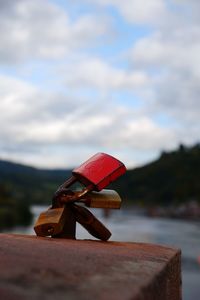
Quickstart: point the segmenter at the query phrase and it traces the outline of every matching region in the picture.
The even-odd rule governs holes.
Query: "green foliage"
[[[31,221],[30,204],[48,204],[50,205],[53,194],[59,186],[71,173],[70,171],[58,170],[42,170],[5,161],[0,161],[0,229],[5,228],[12,227],[16,225],[28,225]]]
[[[111,186],[117,190],[118,190],[123,199],[126,199],[132,202],[146,205],[150,205],[154,204],[163,205],[178,204],[193,199],[200,201],[200,186],[199,182],[200,176],[200,144],[190,148],[180,145],[179,149],[169,153],[163,152],[159,159],[143,167],[137,168],[129,171],[115,183]]]
[[[5,228],[10,228],[17,225],[28,225],[30,222],[32,218],[28,203],[25,203],[22,198],[22,200],[18,201],[17,198],[12,197],[12,195],[11,190],[10,190],[8,185],[4,184],[0,184],[0,229]]]
[[[29,204],[47,204],[51,202],[52,196],[60,184],[62,184],[71,173],[71,171],[67,170],[42,170],[30,167],[12,163],[4,161],[0,161],[0,184],[9,186],[11,193],[13,198],[21,200]]]

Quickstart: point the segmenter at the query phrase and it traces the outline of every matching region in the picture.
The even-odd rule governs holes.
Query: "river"
[[[183,292],[183,300],[196,300],[200,299],[200,222],[170,219],[150,218],[141,214],[137,213],[132,209],[122,209],[118,211],[112,211],[108,219],[103,214],[103,210],[93,210],[94,214],[109,228],[112,233],[112,236],[110,240],[116,241],[145,242],[171,246],[182,249],[182,270]],[[77,239],[91,239],[92,237],[79,224],[77,227]],[[25,228],[18,227],[11,231],[13,233],[34,234],[33,225]],[[37,206],[33,206],[32,211],[34,215],[34,221],[42,210],[46,210],[46,207]]]

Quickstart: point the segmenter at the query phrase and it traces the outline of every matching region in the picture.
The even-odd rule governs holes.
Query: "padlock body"
[[[47,236],[59,234],[61,232],[62,232],[65,221],[65,207],[60,207],[62,208],[53,208],[49,209],[46,211],[41,213],[35,224],[34,229],[37,235],[40,236]]]
[[[93,190],[100,191],[110,184],[111,182],[115,181],[118,177],[122,175],[126,172],[126,168],[123,163],[118,160],[115,158],[107,154],[103,153],[97,153],[80,166],[72,171],[73,175],[82,183],[87,186],[89,185],[93,185]]]
[[[72,208],[73,211],[77,222],[81,224],[89,233],[95,237],[104,241],[106,241],[110,238],[111,234],[111,232],[94,216],[90,211],[83,207],[77,205],[73,205]]]
[[[116,191],[112,190],[104,189],[102,191],[98,192],[93,191],[93,192],[88,193],[87,198],[85,202],[86,206],[93,208],[101,208],[116,209],[120,209],[121,205],[121,199],[119,195]]]

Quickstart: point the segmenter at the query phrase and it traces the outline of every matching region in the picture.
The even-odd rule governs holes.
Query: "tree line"
[[[134,204],[146,206],[157,205],[164,206],[180,204],[194,199],[200,202],[200,186],[199,182],[200,174],[200,145],[198,144],[192,147],[188,147],[181,145],[174,151],[169,152],[163,151],[158,159],[144,166],[126,171],[128,172],[109,187],[119,191],[124,204]],[[71,170],[44,170],[0,160],[0,228],[14,226],[18,224],[25,225],[31,221],[30,205],[35,204],[50,204],[53,194],[59,185],[67,179],[71,174]]]

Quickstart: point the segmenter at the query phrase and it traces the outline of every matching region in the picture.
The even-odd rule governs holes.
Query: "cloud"
[[[66,84],[71,88],[75,87],[76,88],[94,88],[98,90],[104,91],[111,90],[121,90],[125,89],[132,90],[143,87],[148,83],[149,85],[149,79],[146,73],[141,71],[131,71],[125,70],[121,68],[116,67],[109,63],[99,58],[91,57],[86,58],[77,60],[75,63],[66,65],[67,72],[65,72]],[[61,72],[64,73],[64,71]]]
[[[145,160],[161,150],[174,148],[179,142],[192,143],[199,139],[199,93],[200,65],[199,61],[200,43],[199,2],[194,0],[169,2],[164,0],[141,1],[93,0],[89,10],[83,5],[90,0],[79,2],[80,8],[74,14],[64,6],[48,1],[9,0],[0,2],[0,32],[1,36],[0,53],[0,62],[3,67],[0,76],[0,111],[2,112],[0,122],[0,149],[1,157],[14,159],[43,166],[63,166],[67,164],[71,166],[98,151],[106,151],[130,163]],[[130,39],[123,46],[120,34],[113,36],[113,24],[118,28],[122,26],[122,32],[128,29],[127,35]],[[115,37],[115,43],[106,48],[105,42]],[[23,73],[23,65],[25,71],[30,70],[28,78]],[[140,35],[139,28],[148,29]],[[114,7],[122,17],[112,11]],[[98,16],[96,7],[101,8]],[[134,40],[130,48],[130,41]]]
[[[112,6],[117,9],[122,16],[129,22],[137,24],[156,23],[162,20],[163,16],[165,16],[166,12],[166,1],[162,0],[153,0],[149,1],[141,0],[126,0],[122,1],[118,0],[88,0],[85,2],[90,2],[94,4],[94,3],[98,5],[107,7],[108,6]]]
[[[108,19],[104,16],[92,15],[91,14],[80,16],[77,20],[71,21],[66,11],[64,11],[58,6],[48,1],[41,1],[37,0],[33,1],[20,0],[8,1],[1,1],[0,6],[0,33],[1,37],[0,52],[0,63],[4,64],[20,62],[35,58],[40,59],[60,59],[67,56],[72,51],[85,47],[93,47],[99,37],[106,37],[111,31],[111,25]]]
[[[190,16],[200,16],[199,10],[197,9],[199,4],[195,1],[189,3],[176,1],[176,19],[173,11],[171,14],[171,22],[167,19],[163,19],[164,26],[159,26],[149,35],[138,40],[133,46],[129,53],[129,58],[133,68],[135,67],[140,71],[146,72],[151,78],[151,98],[155,113],[161,113],[170,116],[174,122],[185,129],[185,136],[190,129],[193,133],[195,127],[200,129],[198,120],[200,116],[199,109],[199,97],[200,89],[199,85],[200,75],[200,64],[199,60],[200,44],[200,19],[195,17],[191,20]],[[186,17],[183,23],[183,16]],[[199,137],[196,134],[196,139]]]
[[[156,123],[139,113],[134,109],[131,110],[122,106],[106,100],[104,104],[101,100],[93,103],[89,100],[75,99],[64,96],[60,97],[56,92],[53,94],[46,93],[31,85],[19,80],[4,76],[1,76],[0,85],[1,97],[0,110],[4,112],[0,121],[0,128],[1,152],[14,153],[20,157],[27,151],[26,159],[35,155],[37,151],[42,152],[47,148],[50,156],[55,156],[51,152],[51,147],[57,153],[61,149],[68,149],[72,147],[81,147],[99,149],[111,149],[111,151],[116,151],[123,152],[127,148],[143,151],[154,149],[158,147],[162,148],[169,144],[169,140],[174,141],[174,134],[167,129],[161,128]],[[50,159],[43,157],[43,165],[47,165]]]

